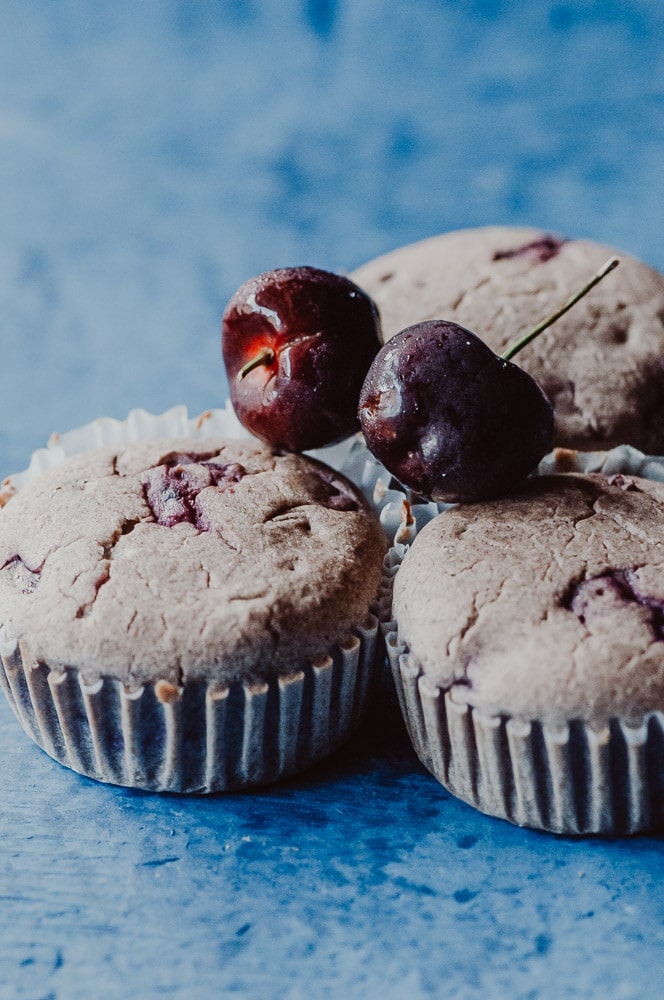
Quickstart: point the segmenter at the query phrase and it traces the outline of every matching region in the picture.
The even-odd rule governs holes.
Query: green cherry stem
[[[569,310],[609,273],[619,265],[621,259],[614,256],[608,260],[593,277],[562,306],[556,311],[544,319],[532,330],[517,341],[501,355],[502,360],[509,361],[520,351],[543,331],[554,323]]]
[[[269,347],[263,347],[253,359],[245,364],[238,372],[236,377],[238,382],[242,380],[253,370],[261,366],[269,366],[273,364],[276,358],[275,351]]]

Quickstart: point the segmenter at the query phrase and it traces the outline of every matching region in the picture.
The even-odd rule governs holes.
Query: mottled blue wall
[[[0,18],[0,474],[19,468],[50,433],[142,405],[157,412],[184,401],[193,413],[224,402],[227,390],[219,358],[218,325],[224,303],[242,279],[269,267],[305,262],[343,271],[397,245],[452,227],[518,222],[617,244],[664,269],[663,5],[660,0],[336,0],[112,0],[2,0]],[[3,702],[0,706],[0,994],[1,1000],[102,1000],[121,997],[349,997],[412,1000],[427,996],[464,998],[657,997],[664,950],[662,839],[575,841],[514,829],[457,803],[417,764],[393,709],[378,705],[368,729],[343,753],[299,781],[257,794],[205,800],[153,797],[95,785],[55,765],[27,741]]]
[[[64,430],[105,413],[122,417],[135,404],[160,411],[181,400],[195,412],[222,401],[227,391],[218,353],[218,323],[225,301],[244,277],[269,267],[300,262],[347,270],[378,253],[447,228],[504,221],[531,224],[616,244],[664,268],[661,221],[664,190],[662,102],[664,7],[659,0],[603,0],[580,2],[400,0],[225,0],[118,0],[103,5],[86,0],[5,0],[0,6],[0,333],[6,379],[0,399],[0,464],[4,470],[19,464],[54,429]]]

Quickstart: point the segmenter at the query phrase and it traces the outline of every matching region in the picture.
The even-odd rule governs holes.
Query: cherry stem
[[[241,381],[253,370],[261,366],[269,366],[273,364],[276,358],[275,351],[269,347],[263,347],[253,359],[245,364],[237,373],[237,380]]]
[[[509,361],[524,347],[537,337],[540,333],[554,323],[569,310],[609,273],[619,265],[621,259],[614,256],[608,260],[596,274],[559,309],[544,319],[532,330],[517,341],[501,355],[502,360]]]

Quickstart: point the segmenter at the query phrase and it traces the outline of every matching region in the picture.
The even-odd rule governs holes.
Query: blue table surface
[[[219,356],[219,320],[224,304],[241,280],[270,267],[306,263],[343,271],[398,245],[447,229],[492,223],[524,224],[613,244],[663,269],[664,139],[664,6],[660,0],[283,0],[271,4],[251,0],[113,0],[2,0],[0,12],[0,473],[18,470],[51,433],[142,406],[156,413],[183,402],[193,414],[224,403],[228,392]],[[95,784],[55,764],[26,738],[3,701],[0,705],[0,993],[2,1000],[239,996],[253,998],[347,997],[638,998],[661,996],[664,926],[662,838],[570,839],[514,828],[457,802],[417,763],[387,686],[363,728],[339,754],[297,779],[252,793],[206,798],[155,796]]]

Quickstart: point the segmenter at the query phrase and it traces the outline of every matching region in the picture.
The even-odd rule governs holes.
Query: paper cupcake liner
[[[112,677],[87,685],[78,670],[51,671],[47,664],[39,664],[0,627],[0,683],[25,731],[51,756],[77,771],[102,781],[154,790],[213,792],[276,780],[320,758],[348,735],[361,715],[380,660],[376,622],[355,630],[353,642],[333,649],[327,657],[272,682],[257,686],[188,684],[179,690],[161,682],[130,691]],[[393,546],[387,557],[380,612],[398,694],[415,746],[423,761],[451,791],[484,810],[519,823],[568,832],[643,830],[660,816],[657,775],[661,774],[662,717],[656,712],[635,729],[616,719],[601,734],[576,723],[551,733],[536,721],[523,724],[511,719],[487,719],[428,686],[398,640],[390,614],[392,578],[412,538],[423,525],[449,505],[423,502],[401,489],[357,435],[337,445],[310,453],[352,479],[374,505]],[[78,452],[106,445],[165,437],[250,438],[229,405],[191,418],[183,405],[158,415],[134,409],[124,421],[106,417],[49,440],[48,447],[34,453],[28,469],[5,480],[0,489],[0,505],[39,473]],[[664,459],[623,446],[608,452],[586,453],[557,449],[541,462],[539,473],[578,471],[633,474],[664,481]],[[646,795],[635,776],[646,775],[652,794]],[[622,772],[631,777],[626,787]]]
[[[389,641],[391,665],[399,699],[413,745],[422,763],[457,797],[484,812],[519,825],[566,834],[633,834],[661,827],[664,820],[664,714],[651,712],[636,726],[616,717],[600,730],[578,720],[562,726],[549,726],[541,721],[484,715],[471,707],[454,703],[449,693],[429,684],[408,652],[398,653],[398,641]]]
[[[382,643],[377,619],[369,609],[366,621],[352,629],[352,635],[329,650],[325,656],[303,666],[297,665],[291,674],[256,685],[187,682],[181,689],[159,680],[130,691],[116,678],[106,677],[89,684],[78,669],[52,670],[48,664],[36,662],[25,642],[17,642],[0,624],[0,683],[23,729],[50,756],[79,773],[101,781],[153,791],[203,793],[223,791],[271,782],[307,767],[337,747],[356,727],[366,706],[381,658]],[[0,490],[0,505],[42,472],[73,454],[103,446],[161,438],[250,438],[229,406],[190,418],[184,405],[158,415],[134,409],[125,421],[103,417],[81,428],[51,438],[47,447],[35,452],[26,471],[7,477]],[[350,454],[358,465],[358,439],[351,439],[334,447],[310,453],[341,471]]]
[[[358,439],[353,441],[344,455],[339,469],[362,489],[369,500],[378,510],[382,524],[389,538],[407,541],[430,520],[438,514],[450,508],[451,504],[424,500],[398,484],[387,470],[372,455],[362,440]],[[544,475],[570,473],[601,473],[608,476],[619,474],[636,476],[664,482],[664,456],[648,456],[629,445],[620,445],[608,451],[584,452],[569,449],[557,448],[543,458],[534,475]],[[408,531],[404,536],[404,500],[407,504]]]
[[[24,642],[1,654],[0,682],[16,716],[27,734],[51,757],[79,773],[103,782],[154,791],[206,793],[226,791],[271,782],[305,768],[335,749],[356,727],[366,706],[376,674],[378,622],[371,614],[364,626],[355,628],[348,640],[333,647],[328,654],[290,674],[256,685],[189,682],[179,689],[161,680],[130,691],[116,678],[104,677],[89,685],[78,669],[52,670],[46,664],[35,662]]]

